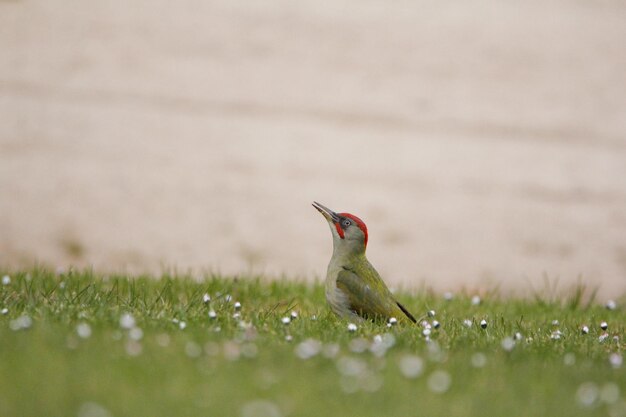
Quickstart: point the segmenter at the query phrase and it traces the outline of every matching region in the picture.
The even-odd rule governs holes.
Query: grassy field
[[[506,299],[495,294],[457,294],[445,296],[424,291],[418,293],[400,292],[396,294],[406,307],[429,322],[418,326],[392,326],[359,322],[355,331],[327,311],[321,284],[289,281],[271,281],[256,277],[228,277],[208,276],[199,281],[183,276],[145,277],[103,276],[87,271],[56,273],[42,269],[0,272],[0,416],[47,416],[240,416],[245,417],[318,416],[626,416],[626,365],[622,365],[626,312],[617,298],[617,308],[607,308],[604,303],[590,302],[583,289],[557,297],[538,295],[532,299]],[[600,326],[604,320],[609,327],[605,332]]]

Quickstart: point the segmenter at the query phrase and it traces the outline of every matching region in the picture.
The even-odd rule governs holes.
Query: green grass
[[[328,313],[321,284],[292,281],[271,281],[256,277],[235,278],[208,276],[198,281],[185,276],[143,277],[103,276],[87,271],[56,274],[44,269],[8,273],[11,283],[0,287],[0,337],[0,416],[117,416],[314,416],[626,416],[626,365],[618,366],[609,359],[621,358],[626,314],[623,308],[608,310],[602,305],[584,302],[584,290],[560,298],[508,299],[492,294],[484,295],[479,305],[471,304],[471,294],[457,294],[451,301],[429,291],[396,294],[409,310],[422,317],[432,308],[442,326],[425,339],[421,326],[392,327],[368,322],[359,324],[356,332],[347,331],[347,323]],[[600,321],[607,321],[609,338],[600,343]],[[299,317],[286,326],[281,319],[296,311]],[[523,336],[508,350],[503,347],[518,332]],[[241,302],[240,318],[233,317],[235,300]],[[209,303],[202,302],[205,292],[213,297]],[[581,325],[589,326],[589,334],[581,334]],[[484,318],[489,324],[483,330],[478,323]],[[209,310],[217,312],[217,318],[209,319]],[[551,337],[558,328],[561,339]],[[412,369],[417,375],[405,376]]]

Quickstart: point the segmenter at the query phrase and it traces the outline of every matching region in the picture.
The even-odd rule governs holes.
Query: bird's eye
[[[351,221],[347,219],[343,220],[343,226],[346,227],[350,226],[351,225]]]

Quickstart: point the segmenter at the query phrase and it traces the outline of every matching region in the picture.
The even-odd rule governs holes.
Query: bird
[[[368,233],[366,224],[358,217],[349,213],[337,213],[317,202],[313,202],[313,206],[322,214],[329,224],[333,239],[333,252],[328,267],[325,282],[325,293],[326,299],[332,311],[340,317],[357,322],[368,320],[378,322],[383,320],[389,323],[416,323],[415,317],[401,304],[394,297],[382,279],[380,275],[367,259],[365,254],[368,241]]]

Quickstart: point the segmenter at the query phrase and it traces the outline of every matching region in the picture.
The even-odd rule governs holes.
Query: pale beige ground
[[[581,277],[591,285],[601,285],[603,298],[626,292],[626,3],[622,1],[291,1],[17,1],[0,1],[0,265],[24,266],[37,260],[53,266],[94,265],[98,270],[159,271],[166,267],[218,270],[230,274],[250,271],[304,277],[323,277],[331,249],[330,233],[321,216],[310,205],[312,200],[361,216],[370,226],[369,258],[392,285],[430,286],[438,290],[494,286],[522,292],[543,287],[544,274],[566,287]]]

